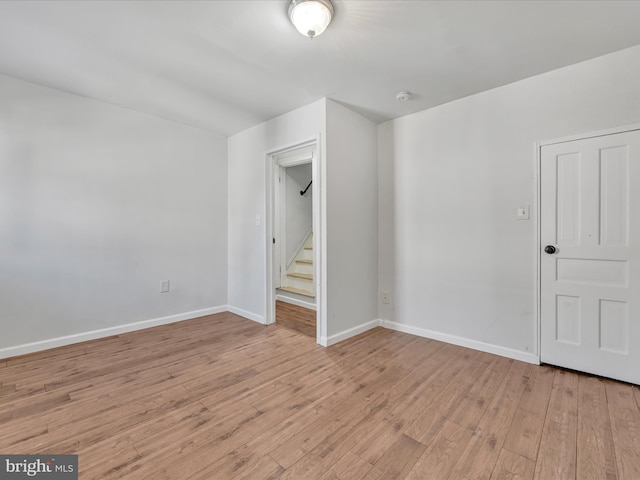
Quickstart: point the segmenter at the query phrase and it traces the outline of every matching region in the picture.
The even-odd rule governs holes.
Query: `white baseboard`
[[[280,294],[275,295],[275,300],[279,300],[283,302],[295,305],[301,307],[316,311],[316,305],[299,299]]]
[[[262,324],[266,324],[265,317],[233,306],[229,305],[227,307],[227,311]]]
[[[335,344],[357,335],[379,326],[381,325],[379,318],[374,320],[370,321],[352,328],[343,331],[328,337],[321,337],[319,343],[321,345],[327,347]]]
[[[386,320],[379,320],[382,327],[394,330],[440,341],[489,353],[521,361],[533,364],[539,365],[540,361],[538,356],[533,354],[509,348],[486,343],[422,328],[407,325]]]
[[[265,320],[263,316],[229,305],[224,305],[198,310],[101,329],[10,347],[0,348],[0,359],[2,359],[68,345],[143,329],[219,313],[227,311],[265,325]],[[323,346],[330,346],[379,326],[393,330],[411,334],[481,351],[538,365],[540,361],[538,356],[533,354],[452,335],[381,319],[376,319],[327,337],[321,337],[318,343]]]
[[[107,337],[124,333],[148,328],[219,313],[227,311],[227,305],[198,310],[152,319],[121,325],[75,334],[30,343],[11,347],[0,348],[0,358],[7,358],[77,343]]]

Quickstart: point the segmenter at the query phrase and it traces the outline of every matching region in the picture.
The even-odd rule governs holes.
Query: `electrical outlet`
[[[163,293],[169,292],[170,288],[170,284],[169,280],[161,281],[160,292]]]
[[[381,295],[381,300],[383,304],[390,304],[390,296],[389,292],[382,292]]]

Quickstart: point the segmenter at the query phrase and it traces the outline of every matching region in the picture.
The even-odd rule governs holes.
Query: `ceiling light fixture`
[[[312,38],[323,33],[331,21],[334,13],[334,9],[330,0],[291,0],[288,8],[289,18],[298,31],[304,35]]]

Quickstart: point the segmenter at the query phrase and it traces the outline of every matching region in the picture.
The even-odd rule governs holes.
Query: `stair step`
[[[311,274],[300,273],[296,272],[291,272],[293,273],[287,273],[287,276],[298,278],[308,279],[309,280],[313,280],[313,275]]]
[[[315,298],[315,296],[313,292],[307,290],[295,288],[293,287],[281,287],[278,289],[285,291],[297,294],[302,295],[313,298]]]
[[[298,259],[294,261],[297,263],[309,264],[313,264],[313,261],[309,259]]]

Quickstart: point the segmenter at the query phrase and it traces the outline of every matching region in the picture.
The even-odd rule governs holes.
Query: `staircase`
[[[313,235],[310,235],[292,263],[287,270],[285,282],[280,288],[281,290],[309,297],[315,297],[314,289],[313,268]]]

